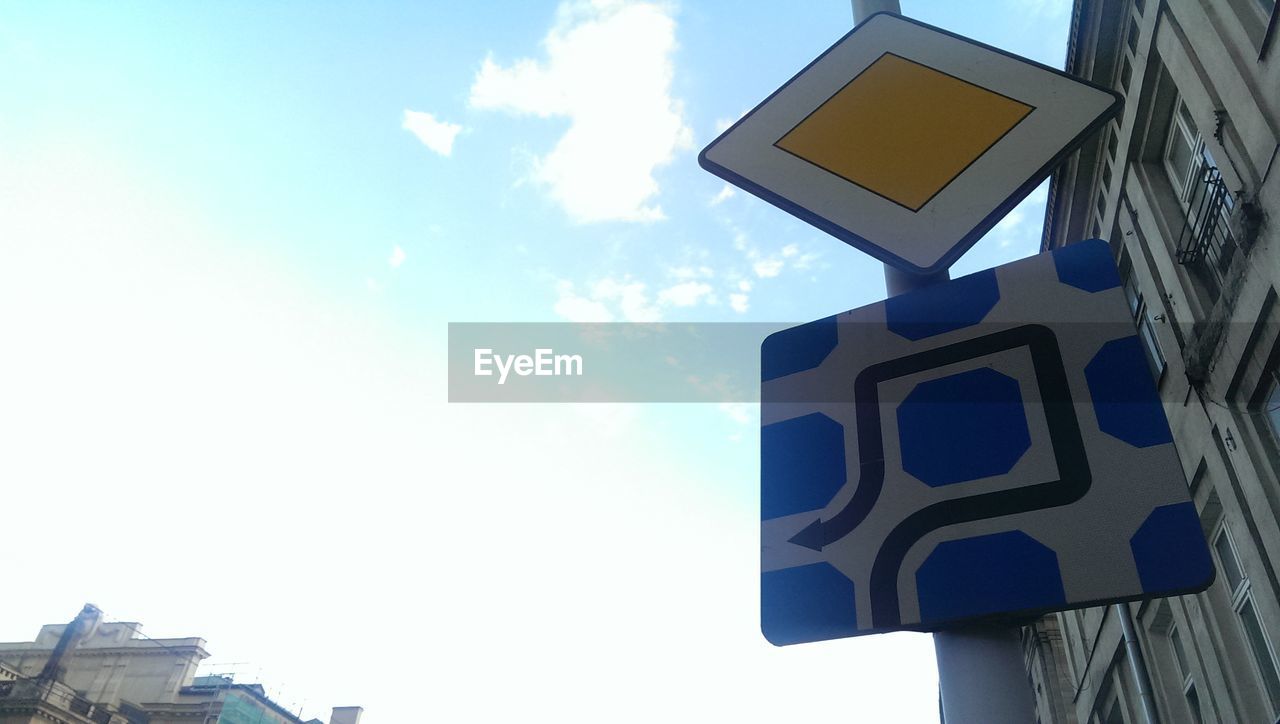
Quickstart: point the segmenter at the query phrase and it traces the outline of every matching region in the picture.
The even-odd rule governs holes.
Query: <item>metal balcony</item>
[[[1228,219],[1233,207],[1233,199],[1216,167],[1208,166],[1204,170],[1199,184],[1192,195],[1186,219],[1177,243],[1177,261],[1183,265],[1202,264],[1220,285],[1235,253],[1236,244],[1229,228]]]

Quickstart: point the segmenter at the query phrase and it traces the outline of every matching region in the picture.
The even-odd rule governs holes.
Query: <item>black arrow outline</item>
[[[868,366],[855,378],[854,387],[860,471],[857,488],[851,500],[838,512],[826,520],[819,518],[794,535],[788,542],[818,551],[848,535],[864,520],[876,503],[883,486],[885,466],[878,386],[887,380],[1023,346],[1030,346],[1038,380],[1041,376],[1040,367],[1046,361],[1038,360],[1036,350],[1048,344],[1056,354],[1058,349],[1054,332],[1041,325],[1025,325]],[[1061,369],[1061,358],[1055,358],[1054,362]]]
[[[947,525],[1065,505],[1080,499],[1093,483],[1056,335],[1044,325],[1025,325],[869,366],[858,375],[854,385],[861,471],[855,495],[839,512],[827,519],[818,518],[788,540],[794,544],[818,551],[850,534],[869,515],[883,488],[885,464],[877,385],[891,379],[1023,346],[1029,348],[1060,478],[1055,481],[941,502],[911,514],[890,532],[873,562],[870,585],[873,624],[878,628],[901,626],[897,576],[907,551],[927,533]]]

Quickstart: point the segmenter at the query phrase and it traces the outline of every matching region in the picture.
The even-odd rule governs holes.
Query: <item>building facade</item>
[[[1110,241],[1139,334],[1164,402],[1186,477],[1219,573],[1213,585],[1201,594],[1053,614],[1024,629],[1023,644],[1028,677],[1036,693],[1038,722],[1059,724],[1234,723],[1280,722],[1280,332],[1280,68],[1275,0],[1076,0],[1066,66],[1069,72],[1117,90],[1126,99],[1122,114],[1065,163],[1052,178],[1043,241],[1045,251],[1089,237]]]
[[[316,719],[305,721],[271,699],[259,684],[241,684],[226,676],[197,676],[198,664],[209,656],[202,638],[151,639],[140,635],[139,624],[124,622],[102,623],[96,609],[89,605],[73,623],[45,625],[32,642],[0,643],[0,724],[324,724]],[[334,708],[329,724],[359,724],[361,707]]]

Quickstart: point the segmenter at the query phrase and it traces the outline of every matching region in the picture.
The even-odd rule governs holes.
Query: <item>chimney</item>
[[[348,707],[333,707],[329,724],[358,724],[364,708],[357,706],[352,706]]]

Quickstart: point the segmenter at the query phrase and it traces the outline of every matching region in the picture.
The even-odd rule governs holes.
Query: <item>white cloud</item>
[[[576,222],[583,223],[606,221],[651,221],[663,218],[662,209],[655,201],[660,189],[654,170],[670,162],[677,152],[692,147],[692,135],[684,120],[682,105],[670,95],[675,43],[675,22],[667,8],[654,4],[598,1],[562,3],[556,24],[544,39],[545,59],[521,59],[505,67],[486,57],[470,89],[472,107],[542,117],[568,117],[571,125],[549,153],[535,159],[532,175]]]
[[[552,307],[558,316],[573,322],[608,322],[617,320],[630,322],[651,323],[662,321],[663,308],[690,308],[701,304],[719,304],[712,284],[696,279],[712,275],[711,269],[704,267],[694,268],[682,267],[671,270],[673,276],[683,280],[657,291],[656,297],[650,295],[648,284],[628,276],[603,278],[586,285],[582,292],[573,282],[561,281],[557,283],[557,300]]]
[[[658,297],[659,303],[680,307],[688,307],[696,305],[705,297],[711,294],[712,288],[709,284],[693,281],[687,281],[659,291]]]
[[[1002,248],[1007,248],[1017,241],[1025,216],[1025,212],[1022,207],[1018,206],[1011,211],[992,229],[992,233]]]
[[[401,127],[411,132],[425,145],[434,152],[446,157],[451,155],[453,144],[457,136],[463,129],[462,125],[440,121],[432,113],[412,111],[405,108]]]
[[[733,197],[736,193],[735,189],[730,184],[725,184],[719,192],[711,199],[710,204],[712,206],[716,206]]]
[[[717,214],[716,220],[728,234],[732,248],[739,256],[737,263],[729,267],[725,274],[730,281],[738,279],[740,284],[751,284],[744,276],[760,279],[769,279],[781,276],[785,271],[802,272],[818,267],[823,268],[830,265],[821,264],[822,252],[807,250],[810,245],[805,242],[789,242],[779,247],[764,247],[756,243],[748,232],[731,217]],[[747,292],[752,288],[747,286],[738,291]]]
[[[739,281],[737,286],[740,292],[747,292],[751,291],[753,284],[752,286],[752,281],[745,279]]]
[[[595,283],[592,288],[592,293],[595,298],[616,303],[620,308],[622,318],[630,322],[658,322],[661,315],[658,309],[650,304],[644,283],[626,278],[619,280],[612,278],[606,278]]]
[[[777,277],[780,273],[784,265],[783,259],[771,257],[757,260],[753,264],[753,270],[756,275],[761,278],[770,278]]]
[[[604,304],[599,301],[578,295],[574,291],[573,285],[568,282],[560,282],[559,287],[559,298],[553,306],[555,313],[568,321],[578,323],[588,323],[609,322],[613,320],[613,316]]]
[[[736,313],[744,313],[748,311],[749,305],[749,298],[747,294],[743,293],[734,293],[729,295],[730,306]]]
[[[750,109],[744,109],[738,116],[731,118],[725,118],[723,117],[716,120],[714,124],[715,134],[718,136],[728,129],[735,123],[749,112]]]
[[[800,271],[810,269],[820,257],[820,253],[803,251],[799,243],[789,243],[777,250],[766,253],[752,243],[748,235],[730,220],[721,220],[732,234],[732,245],[734,250],[740,253],[756,278],[765,279],[779,277],[787,267]],[[750,291],[750,280],[741,280],[739,285],[742,292]]]
[[[714,277],[714,271],[711,267],[705,266],[694,267],[690,266],[683,266],[670,268],[667,273],[674,278],[680,280],[700,279]]]
[[[719,403],[718,408],[723,412],[733,421],[741,425],[751,424],[757,416],[758,410],[756,406],[746,403]]]
[[[568,321],[579,323],[588,323],[609,322],[613,319],[610,313],[604,305],[596,301],[577,296],[571,295],[562,298],[557,301],[553,308],[556,313]]]
[[[792,260],[792,267],[797,270],[801,271],[809,269],[820,256],[817,252],[807,252]]]
[[[407,258],[407,255],[399,245],[395,245],[388,259],[388,263],[391,268],[399,268]]]
[[[619,319],[629,322],[643,322],[648,323],[660,321],[661,311],[651,303],[644,283],[627,277],[621,279],[607,277],[590,284],[585,294],[579,294],[572,282],[562,281],[557,284],[558,298],[552,309],[561,317],[574,322],[607,322]]]

